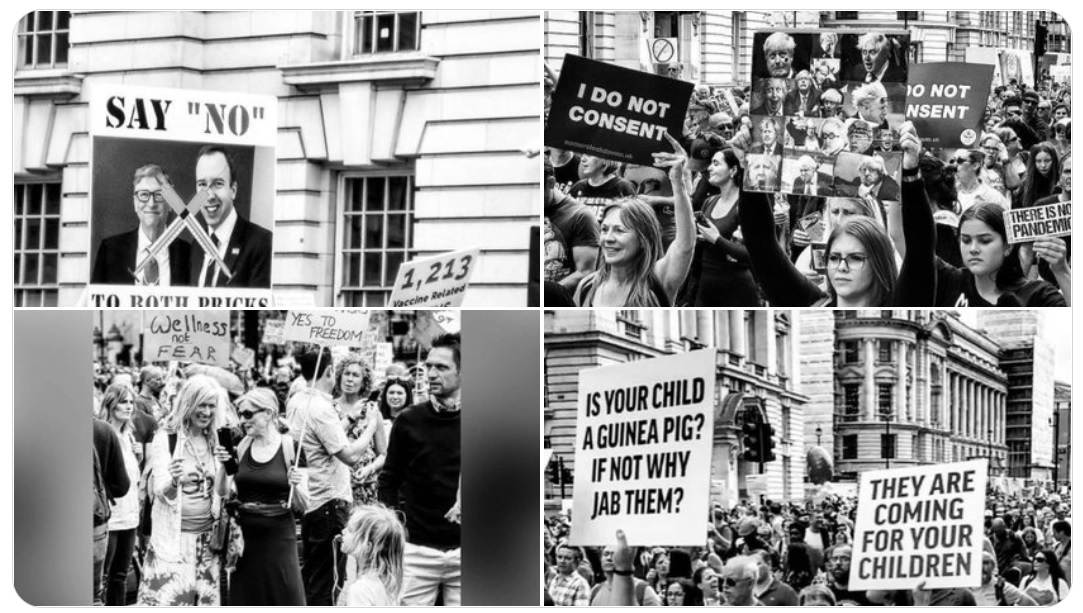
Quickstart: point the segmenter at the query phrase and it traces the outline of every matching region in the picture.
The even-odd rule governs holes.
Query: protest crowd
[[[413,367],[395,361],[374,376],[375,361],[352,349],[285,342],[274,353],[285,357],[260,369],[231,361],[228,368],[195,363],[131,360],[130,367],[95,362],[94,399],[94,602],[98,605],[340,605],[459,604],[461,592],[459,526],[459,333],[443,333],[431,337],[431,346]]]
[[[1069,591],[1071,572],[1071,505],[1068,497],[1053,493],[1025,497],[990,491],[987,496],[980,586],[967,588],[894,590],[853,590],[849,585],[855,535],[857,498],[829,494],[803,505],[764,500],[760,504],[744,499],[730,510],[716,504],[707,512],[702,547],[628,547],[620,537],[604,548],[569,545],[568,536],[573,519],[567,511],[548,515],[543,529],[545,604],[560,606],[594,606],[620,604],[635,606],[925,606],[977,606],[1053,605],[1064,599]]]
[[[687,306],[701,307],[910,306],[914,307],[1067,306],[1070,299],[1070,238],[1064,233],[1022,241],[1005,226],[1005,213],[1071,201],[1071,87],[1042,78],[1035,88],[1012,80],[989,89],[966,147],[937,147],[941,135],[917,130],[917,116],[946,110],[915,104],[907,112],[905,65],[898,65],[891,37],[871,33],[856,40],[869,64],[858,76],[840,71],[838,61],[812,59],[808,67],[795,65],[792,37],[780,32],[755,45],[753,54],[764,53],[762,75],[754,72],[751,87],[692,84],[671,77],[654,89],[691,87],[681,132],[655,139],[654,165],[624,161],[632,158],[610,141],[633,133],[632,122],[581,109],[593,74],[576,72],[577,85],[567,88],[576,105],[570,119],[599,128],[589,146],[558,148],[552,142],[582,142],[552,132],[563,73],[546,69],[547,155],[545,170],[545,305],[626,307]],[[662,76],[624,69],[623,83]],[[590,99],[603,108],[619,99],[611,92]],[[829,32],[820,38],[825,49],[837,42]],[[653,136],[642,124],[637,134]]]

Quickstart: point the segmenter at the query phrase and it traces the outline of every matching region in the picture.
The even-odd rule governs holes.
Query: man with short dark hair
[[[852,549],[850,545],[844,544],[829,548],[825,553],[825,558],[830,565],[828,571],[828,582],[827,586],[834,594],[839,605],[849,605],[868,606],[872,604],[864,591],[851,591],[848,586],[852,559]]]
[[[558,283],[569,291],[574,291],[581,280],[596,268],[600,239],[599,226],[594,214],[586,207],[557,188],[553,168],[548,159],[544,163],[546,228],[545,235],[545,280]]]
[[[196,171],[196,190],[207,192],[208,199],[199,214],[212,243],[217,246],[217,253],[233,276],[228,278],[212,256],[205,253],[198,243],[192,249],[192,273],[198,275],[193,284],[202,287],[265,288],[271,287],[272,233],[260,226],[240,216],[234,207],[238,189],[238,178],[232,157],[225,148],[214,145],[202,147],[197,156]]]
[[[307,460],[309,507],[301,521],[303,554],[302,576],[307,606],[332,606],[346,576],[346,558],[336,550],[335,540],[345,527],[353,497],[350,478],[351,467],[358,462],[368,448],[378,424],[378,411],[369,411],[363,433],[353,442],[348,440],[341,420],[332,403],[331,394],[335,383],[331,352],[325,348],[305,350],[296,358],[308,387],[294,394],[286,406],[291,431],[298,440]]]
[[[385,464],[378,478],[377,491],[380,502],[404,513],[407,538],[403,561],[403,581],[401,599],[404,605],[430,606],[435,603],[438,591],[442,589],[444,606],[461,605],[461,542],[459,508],[461,441],[461,337],[457,334],[445,334],[435,337],[425,361],[429,391],[429,400],[404,409],[397,418],[390,434]]]
[[[1012,531],[1008,529],[1004,519],[997,517],[992,520],[991,527],[991,538],[995,554],[997,559],[998,573],[1013,584],[1017,586],[1021,578],[1021,570],[1015,565],[1021,560],[1026,559],[1026,547],[1020,538]]]
[[[1053,550],[1064,573],[1066,579],[1071,585],[1071,524],[1065,520],[1057,520],[1052,523],[1053,537],[1056,543]]]
[[[1036,91],[1028,88],[1022,95],[1021,99],[1022,117],[1026,124],[1037,134],[1040,141],[1048,140],[1050,136],[1049,131],[1049,124],[1038,115],[1038,107],[1041,101],[1041,95]]]

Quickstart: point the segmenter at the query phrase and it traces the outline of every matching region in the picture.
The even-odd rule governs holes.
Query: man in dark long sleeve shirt
[[[388,507],[399,507],[401,492],[408,539],[404,557],[404,574],[401,600],[404,605],[433,605],[438,591],[442,588],[444,605],[459,605],[461,601],[461,561],[459,511],[461,428],[460,383],[460,339],[456,333],[435,338],[426,360],[430,400],[407,408],[399,415],[391,431],[386,461],[378,479],[378,498]]]

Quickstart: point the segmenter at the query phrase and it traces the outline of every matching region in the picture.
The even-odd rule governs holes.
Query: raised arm
[[[900,145],[903,150],[903,174],[901,208],[904,248],[904,258],[893,300],[894,306],[923,307],[933,306],[936,300],[936,240],[935,223],[923,181],[918,170],[921,142],[911,122],[906,122],[900,128]]]
[[[824,297],[820,289],[795,267],[775,239],[772,194],[748,192],[742,191],[738,201],[738,207],[741,227],[755,279],[763,290],[772,307],[804,307],[812,305]]]
[[[671,301],[687,276],[694,253],[696,233],[690,196],[691,174],[687,167],[687,154],[675,138],[666,132],[665,136],[674,152],[654,153],[656,167],[668,168],[674,196],[675,238],[663,257],[655,263],[654,271]]]

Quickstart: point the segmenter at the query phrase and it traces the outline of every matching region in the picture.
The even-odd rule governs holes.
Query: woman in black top
[[[708,198],[697,218],[698,243],[697,250],[701,255],[700,275],[695,303],[695,307],[736,307],[759,306],[760,302],[756,284],[751,272],[747,249],[739,238],[738,202],[742,177],[742,171],[739,160],[732,149],[724,149],[714,155],[708,170],[707,179],[711,185],[720,189],[720,194]]]
[[[852,217],[833,229],[826,243],[825,258],[827,266],[828,290],[826,294],[793,265],[775,240],[771,199],[769,194],[744,193],[739,204],[741,225],[756,279],[770,304],[777,307],[838,306],[849,308],[889,306],[928,307],[933,301],[935,245],[932,212],[926,199],[918,165],[921,144],[910,122],[900,127],[900,144],[904,152],[902,194],[902,224],[907,231],[908,247],[901,271],[897,276],[892,244],[884,228],[872,218]],[[910,236],[921,237],[918,242],[909,241]]]
[[[246,437],[239,446],[238,471],[234,479],[239,502],[238,519],[244,539],[244,550],[231,577],[228,604],[234,606],[271,605],[304,606],[305,598],[299,562],[294,516],[287,504],[291,486],[300,485],[302,473],[287,464],[284,445],[293,445],[293,440],[283,437],[278,428],[278,402],[270,388],[257,388],[239,399],[237,406]]]
[[[936,263],[936,307],[953,307],[1024,306],[1028,307],[1067,306],[1064,296],[1054,287],[1043,280],[1026,281],[1019,256],[1019,245],[1008,245],[1004,219],[1004,209],[995,204],[986,203],[973,206],[961,216],[959,228],[959,244],[965,268],[957,268],[937,258]],[[909,245],[912,234],[906,228],[906,240]]]
[[[1052,195],[1059,181],[1060,169],[1060,161],[1056,150],[1047,143],[1040,143],[1031,147],[1027,167],[1023,183],[1017,191],[1012,203],[1012,208],[1027,208],[1033,206],[1040,199]]]

